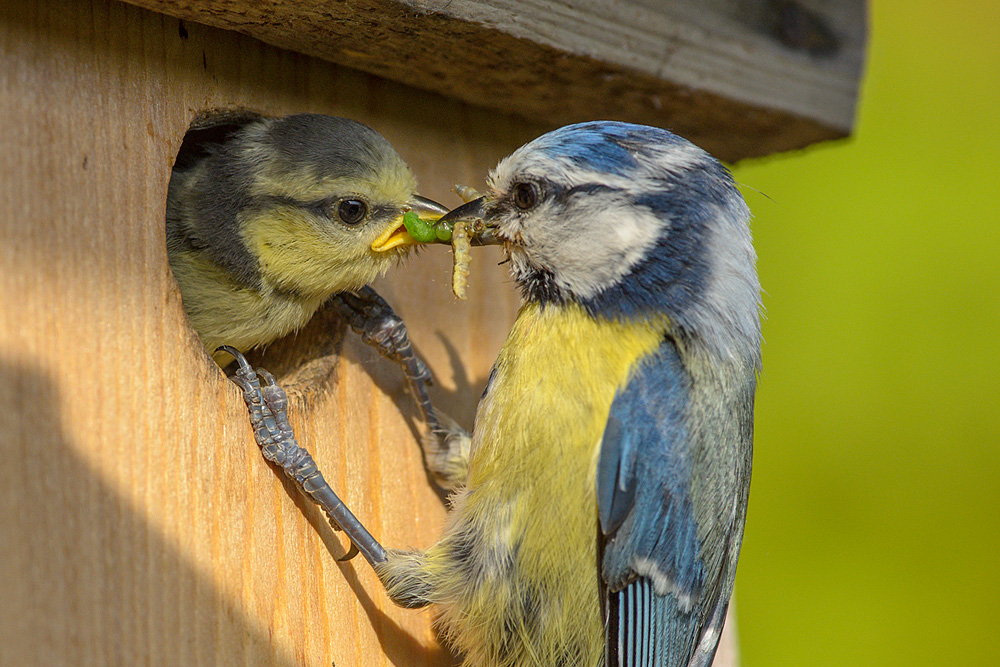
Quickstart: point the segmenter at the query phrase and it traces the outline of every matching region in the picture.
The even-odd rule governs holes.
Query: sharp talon
[[[237,349],[228,345],[222,345],[215,349],[215,352],[224,351],[235,359],[242,371],[247,372],[252,370],[252,368],[243,354]]]
[[[350,549],[347,554],[337,559],[338,562],[346,562],[351,560],[360,553],[356,545],[352,540]]]

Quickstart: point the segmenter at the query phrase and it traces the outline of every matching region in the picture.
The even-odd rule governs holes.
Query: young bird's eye
[[[355,225],[361,222],[367,214],[368,208],[364,201],[353,199],[346,199],[339,202],[337,209],[337,217],[344,223],[350,225]]]
[[[532,183],[522,182],[514,185],[512,192],[512,199],[515,206],[522,210],[528,210],[532,208],[537,204],[538,198],[538,189],[536,185]]]

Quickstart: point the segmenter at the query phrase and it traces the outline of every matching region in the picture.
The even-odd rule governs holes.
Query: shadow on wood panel
[[[0,609],[8,638],[24,638],[24,645],[9,640],[0,645],[0,664],[154,664],[173,665],[236,664],[301,665],[303,661],[279,649],[271,637],[273,629],[245,614],[237,600],[230,599],[184,555],[78,454],[72,436],[61,428],[63,413],[56,382],[41,370],[0,360],[0,381],[4,410],[0,416],[0,454],[2,458],[0,508],[4,518],[0,536]],[[380,610],[350,564],[339,567],[347,583],[358,597],[385,654],[393,664],[414,664],[415,655],[443,665],[445,650],[423,647]],[[335,557],[344,550],[318,510],[289,485],[289,491]]]

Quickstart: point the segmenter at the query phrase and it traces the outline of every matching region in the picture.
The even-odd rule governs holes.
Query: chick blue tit
[[[245,112],[213,127],[199,128],[188,136],[205,135],[202,142],[187,139],[172,174],[168,192],[166,230],[169,261],[178,282],[189,321],[210,351],[225,343],[241,351],[267,343],[302,327],[332,294],[361,288],[382,274],[416,242],[403,227],[403,215],[410,211],[436,220],[448,209],[416,194],[415,176],[385,138],[369,127],[352,120],[312,113],[273,118]]]
[[[751,470],[754,396],[760,364],[760,292],[747,208],[726,168],[699,148],[663,129],[615,122],[592,122],[563,127],[523,146],[494,167],[486,195],[446,214],[441,224],[464,220],[483,227],[505,248],[524,303],[493,368],[477,412],[466,467],[441,540],[424,551],[383,549],[324,485],[309,477],[307,492],[324,505],[374,567],[393,601],[406,606],[436,605],[440,630],[471,667],[643,667],[705,667],[713,661],[729,604],[744,527]]]

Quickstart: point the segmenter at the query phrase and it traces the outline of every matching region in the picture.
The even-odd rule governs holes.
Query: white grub
[[[470,272],[471,252],[471,243],[467,221],[460,220],[455,223],[452,234],[453,262],[452,291],[457,298],[463,300],[467,298],[466,290],[468,278]]]
[[[452,190],[462,199],[464,203],[468,203],[483,196],[478,191],[471,187],[459,184],[455,184]]]

